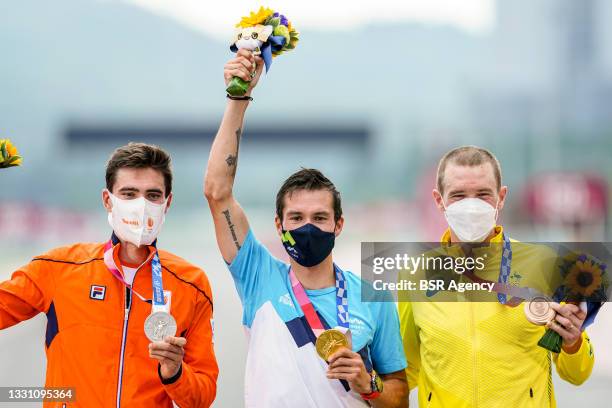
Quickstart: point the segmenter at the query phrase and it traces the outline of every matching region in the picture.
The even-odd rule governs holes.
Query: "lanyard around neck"
[[[152,277],[153,289],[153,299],[151,300],[146,298],[133,289],[133,284],[130,284],[125,281],[124,277],[117,267],[113,256],[114,248],[120,242],[114,233],[111,238],[106,243],[104,247],[104,262],[107,268],[115,278],[116,278],[126,287],[130,289],[144,302],[153,304],[153,309],[163,308],[165,304],[164,301],[161,268],[158,252],[154,242],[152,246],[155,250],[152,258],[151,259]],[[144,264],[139,267],[140,269]]]
[[[300,283],[292,269],[290,269],[289,274],[290,279],[294,294],[309,325],[317,338],[325,329],[321,320],[307,294],[302,284]],[[349,329],[349,319],[348,298],[346,281],[342,270],[334,264],[335,279],[336,299],[337,325]]]

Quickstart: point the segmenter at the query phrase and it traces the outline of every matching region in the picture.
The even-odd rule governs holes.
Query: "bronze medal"
[[[542,296],[532,298],[529,302],[525,302],[524,310],[527,320],[536,325],[545,325],[549,322],[554,319],[556,313],[552,307],[550,299]]]

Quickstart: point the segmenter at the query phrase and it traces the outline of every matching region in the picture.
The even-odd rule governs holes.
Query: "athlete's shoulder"
[[[517,240],[510,238],[513,253],[516,253],[530,258],[537,256],[541,259],[546,258],[557,258],[557,252],[551,246],[544,243],[525,242]]]
[[[365,305],[369,308],[376,309],[380,307],[380,303],[393,302],[395,301],[393,295],[387,290],[379,290],[375,288],[372,282],[362,278],[358,275],[350,271],[344,271],[344,273],[349,285],[349,293],[351,292]]]
[[[158,251],[162,268],[172,275],[188,284],[195,285],[197,289],[202,290],[209,294],[211,290],[209,281],[204,270],[192,263],[170,252],[160,249]]]
[[[360,276],[351,271],[345,270],[344,275],[346,279],[349,283],[350,284],[356,285],[360,287],[363,284],[368,284],[362,280]]]
[[[52,249],[44,253],[34,257],[31,261],[43,261],[61,263],[69,265],[72,264],[77,265],[86,264],[91,262],[103,260],[103,243],[97,242],[99,243],[76,243]]]

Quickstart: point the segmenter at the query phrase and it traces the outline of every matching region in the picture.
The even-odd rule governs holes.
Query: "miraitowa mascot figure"
[[[277,56],[286,51],[294,49],[298,41],[299,34],[292,26],[290,21],[283,15],[268,8],[261,7],[257,13],[251,12],[249,16],[244,16],[236,26],[237,30],[232,44],[230,47],[231,51],[236,52],[240,49],[246,49],[251,51],[256,55],[260,55],[264,61],[267,72],[272,62],[272,58]],[[248,89],[249,83],[238,77],[233,77],[226,90],[229,95],[236,96],[243,96]]]

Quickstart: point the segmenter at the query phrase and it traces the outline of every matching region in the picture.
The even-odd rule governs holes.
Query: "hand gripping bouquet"
[[[572,303],[581,307],[586,313],[586,318],[581,329],[583,330],[594,322],[596,316],[603,303],[610,300],[609,296],[610,282],[606,264],[592,255],[585,253],[576,253],[572,252],[561,259],[559,269],[562,280],[561,284],[555,291],[552,299],[558,302]],[[555,331],[549,327],[537,345],[556,353],[560,353],[562,345],[562,336]],[[551,319],[555,319],[553,314]]]
[[[260,55],[264,61],[267,73],[273,58],[287,51],[294,49],[298,41],[299,34],[292,26],[291,22],[283,15],[268,8],[261,7],[257,12],[251,12],[249,16],[242,17],[241,21],[236,25],[237,29],[233,42],[230,48],[234,53],[241,49],[246,49],[251,51],[256,55]],[[234,96],[242,96],[248,91],[249,83],[238,77],[233,77],[226,90],[229,95]]]

